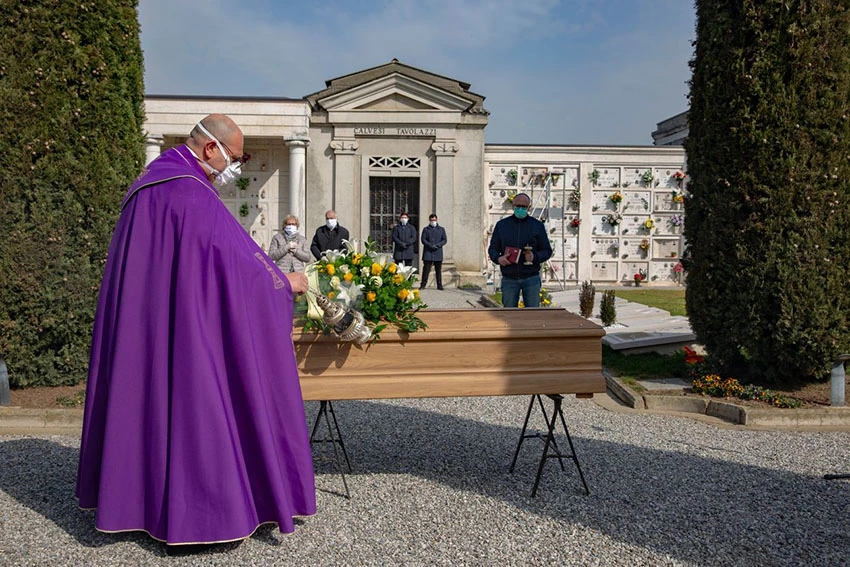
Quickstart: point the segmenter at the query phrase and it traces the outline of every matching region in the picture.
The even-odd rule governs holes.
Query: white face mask
[[[337,219],[326,219],[326,224],[328,228],[332,230],[333,229],[337,226]]]
[[[436,227],[438,223],[436,222],[438,221],[430,221],[430,223],[429,223],[431,227]]]
[[[400,219],[401,225],[406,225],[408,223],[408,219],[406,218],[402,218]]]
[[[285,233],[290,236],[294,235],[298,232],[298,228],[296,226],[292,225],[286,225],[284,229]]]
[[[202,162],[210,168],[214,176],[213,184],[217,186],[224,186],[235,180],[241,173],[241,162],[232,163],[229,155],[225,150],[221,143],[199,122],[197,125],[202,132],[215,142],[219,150],[226,160],[226,166],[224,170],[220,172],[214,168],[207,162]]]

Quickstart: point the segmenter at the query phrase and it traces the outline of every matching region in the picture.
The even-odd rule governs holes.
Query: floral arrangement
[[[250,213],[249,205],[246,203],[242,203],[242,204],[239,209],[239,215],[243,217],[247,217]]]
[[[581,219],[578,217],[574,217],[570,222],[570,226],[573,228],[577,228],[579,227],[581,223]]]
[[[638,285],[642,282],[646,280],[646,272],[643,270],[639,270],[639,272],[634,274],[633,279],[636,285]]]
[[[618,213],[613,213],[602,218],[606,221],[612,226],[616,226],[622,222],[622,215]]]
[[[427,307],[421,300],[419,292],[413,285],[417,280],[414,267],[394,263],[390,254],[377,252],[375,242],[367,240],[363,251],[359,251],[359,244],[356,240],[344,241],[345,251],[325,251],[321,260],[308,265],[306,271],[312,286],[330,299],[344,304],[362,314],[372,329],[373,340],[378,338],[381,331],[391,324],[404,331],[411,332],[426,328],[426,324],[416,315],[419,309]],[[307,314],[305,325],[308,329],[325,329],[320,314],[312,309]]]
[[[648,239],[644,238],[639,244],[639,248],[644,251],[648,251],[650,247],[650,243]]]
[[[557,185],[559,181],[560,177],[560,174],[551,174],[551,180],[553,185]]]
[[[512,204],[514,199],[517,194],[517,191],[508,191],[505,196],[504,202],[507,204]]]
[[[589,180],[591,181],[592,185],[596,186],[600,177],[600,172],[596,169],[594,169],[588,176]]]
[[[623,194],[619,191],[615,191],[609,198],[612,202],[616,203],[620,203],[623,199]]]
[[[680,274],[684,272],[684,268],[682,263],[680,260],[673,268],[673,272],[677,274]]]
[[[683,225],[684,221],[684,217],[681,215],[675,214],[670,217],[670,224],[675,227]]]
[[[647,231],[651,231],[656,225],[655,226],[655,221],[650,217],[648,217],[643,223],[643,229],[644,227]]]
[[[679,204],[684,203],[684,196],[681,191],[676,190],[672,190],[672,202],[675,203]]]
[[[571,192],[569,197],[571,202],[577,205],[580,203],[581,199],[581,192],[580,188],[574,188]]]
[[[647,185],[651,184],[654,178],[654,176],[651,169],[649,169],[642,174],[640,180],[646,185]]]
[[[685,179],[686,175],[684,172],[680,171],[676,171],[675,173],[671,175],[671,178],[676,181],[679,182],[683,181]]]
[[[517,170],[516,169],[512,169],[507,172],[506,177],[509,185],[516,185],[518,174]]]
[[[761,401],[782,408],[796,408],[803,404],[799,399],[793,398],[756,386],[749,385],[745,386],[740,384],[738,380],[734,378],[723,379],[716,373],[697,377],[692,380],[692,390],[696,393],[717,397],[736,397],[740,399]]]
[[[241,190],[246,190],[250,184],[250,179],[251,178],[242,176],[243,177],[239,177],[235,182],[235,185]]]

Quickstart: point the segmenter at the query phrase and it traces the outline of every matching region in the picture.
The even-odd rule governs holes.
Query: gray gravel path
[[[284,535],[267,526],[240,545],[227,545],[192,556],[167,557],[164,546],[141,534],[104,535],[93,529],[93,513],[79,510],[73,497],[78,447],[77,438],[58,436],[0,436],[0,565],[630,565],[850,565],[850,481],[822,481],[826,472],[850,472],[850,433],[770,432],[723,428],[678,417],[612,412],[588,400],[565,399],[567,418],[592,494],[585,495],[571,462],[562,473],[554,460],[548,463],[537,498],[528,497],[541,447],[536,442],[525,445],[515,474],[506,473],[528,402],[526,397],[337,402],[335,406],[355,472],[348,477],[353,500],[340,497],[341,481],[326,462],[317,461],[318,515],[305,519],[294,534]],[[318,404],[308,403],[308,416],[314,415]]]

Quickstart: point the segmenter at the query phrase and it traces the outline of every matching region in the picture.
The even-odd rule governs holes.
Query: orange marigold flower
[[[380,264],[376,263],[372,263],[371,269],[372,275],[376,275],[376,276],[381,274],[383,270],[383,268]]]
[[[376,293],[372,291],[370,291],[366,293],[366,299],[370,302],[374,302],[376,299]]]

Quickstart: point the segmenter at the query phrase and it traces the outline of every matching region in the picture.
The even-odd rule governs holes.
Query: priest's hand
[[[296,272],[291,272],[285,274],[289,281],[292,289],[293,293],[300,294],[306,293],[308,289],[308,282],[307,278],[304,273]]]

